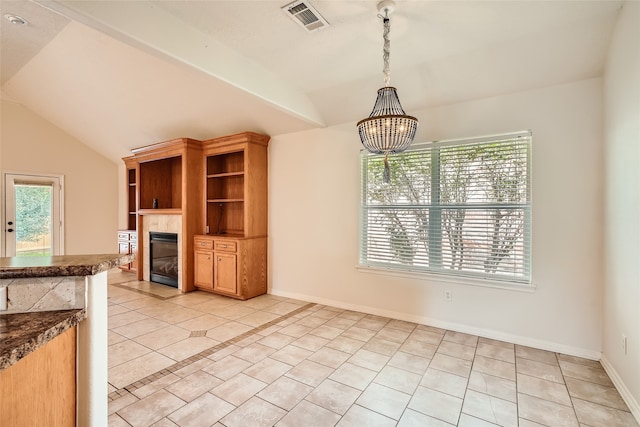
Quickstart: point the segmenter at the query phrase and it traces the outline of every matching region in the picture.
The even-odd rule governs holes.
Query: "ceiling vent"
[[[282,10],[293,20],[300,25],[305,28],[310,32],[316,31],[329,26],[328,22],[313,8],[307,0],[297,0],[283,7]]]

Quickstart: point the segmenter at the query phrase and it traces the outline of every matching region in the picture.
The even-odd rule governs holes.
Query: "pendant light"
[[[375,105],[369,117],[359,121],[357,127],[362,144],[368,151],[378,154],[385,154],[384,163],[384,182],[390,182],[390,172],[388,162],[389,153],[397,153],[406,150],[414,139],[418,124],[418,120],[414,117],[406,115],[400,103],[395,87],[390,87],[390,71],[389,67],[390,45],[389,37],[390,27],[389,15],[393,12],[396,3],[391,0],[386,0],[378,3],[378,16],[382,18],[383,24],[383,37],[384,87],[378,90]]]

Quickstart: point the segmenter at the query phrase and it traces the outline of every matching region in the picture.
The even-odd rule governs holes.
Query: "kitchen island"
[[[2,383],[0,390],[0,425],[13,426],[20,416],[50,416],[58,414],[54,411],[41,414],[33,413],[41,408],[36,400],[30,402],[18,397],[27,392],[33,379],[25,378],[33,372],[39,372],[45,376],[58,374],[54,359],[60,355],[63,363],[73,362],[69,375],[75,374],[74,397],[75,415],[69,425],[68,415],[60,425],[50,418],[47,425],[107,426],[107,270],[132,261],[135,255],[106,254],[98,255],[0,258],[0,295],[8,297],[6,310],[0,312],[0,376]],[[52,405],[55,409],[57,396],[53,395]],[[75,354],[65,355],[70,351]]]

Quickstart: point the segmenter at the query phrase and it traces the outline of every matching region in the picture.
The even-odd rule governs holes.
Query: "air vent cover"
[[[282,10],[297,23],[308,30],[310,33],[329,26],[328,22],[313,8],[307,0],[297,0],[283,7]]]

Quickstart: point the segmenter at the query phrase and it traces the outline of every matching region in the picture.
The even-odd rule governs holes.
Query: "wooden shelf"
[[[168,208],[164,209],[140,209],[137,214],[144,215],[177,215],[182,213],[182,209],[180,208]]]
[[[245,172],[241,171],[237,171],[239,172],[233,172],[219,173],[207,175],[207,178],[223,178],[228,177],[243,176]]]
[[[208,198],[207,203],[227,203],[244,202],[244,199],[209,199]]]

